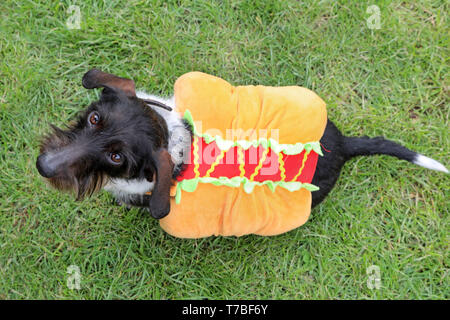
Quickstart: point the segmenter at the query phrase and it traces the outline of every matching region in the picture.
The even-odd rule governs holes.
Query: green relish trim
[[[242,185],[245,192],[249,194],[252,192],[255,186],[261,186],[265,185],[273,192],[275,192],[276,187],[281,187],[290,191],[296,191],[302,188],[304,188],[310,191],[316,191],[320,188],[312,184],[293,181],[271,181],[269,180],[261,182],[257,181],[251,181],[246,177],[239,177],[237,176],[232,178],[222,177],[217,178],[211,177],[198,177],[198,178],[182,180],[177,183],[175,199],[176,204],[179,204],[181,200],[181,191],[191,192],[195,191],[199,183],[209,183],[218,186],[239,187]]]

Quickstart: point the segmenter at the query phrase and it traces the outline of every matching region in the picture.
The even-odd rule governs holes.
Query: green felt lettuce
[[[235,177],[231,178],[223,177],[216,178],[210,177],[200,177],[198,178],[188,179],[178,182],[176,191],[175,200],[176,204],[179,204],[181,200],[181,191],[191,192],[195,191],[199,183],[209,183],[218,186],[239,187],[242,185],[245,192],[247,193],[251,193],[255,186],[267,186],[273,193],[277,186],[288,190],[292,192],[304,188],[310,191],[316,191],[320,189],[316,186],[308,183],[303,183],[295,181],[270,181],[270,180],[261,182],[257,181],[251,181],[244,177]]]

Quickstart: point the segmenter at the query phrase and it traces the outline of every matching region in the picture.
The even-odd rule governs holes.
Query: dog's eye
[[[109,156],[111,161],[115,164],[120,164],[122,161],[122,157],[120,153],[110,153],[110,155]]]
[[[95,111],[91,113],[90,113],[88,118],[89,122],[91,125],[95,125],[99,123],[100,119],[100,115],[96,112]]]

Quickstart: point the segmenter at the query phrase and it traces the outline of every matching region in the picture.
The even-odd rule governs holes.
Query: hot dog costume
[[[177,180],[171,194],[171,212],[159,222],[161,227],[171,235],[183,238],[199,238],[213,235],[232,236],[255,234],[267,236],[280,234],[301,226],[308,220],[311,208],[311,191],[319,189],[311,183],[318,158],[322,154],[319,141],[324,132],[327,120],[326,106],[323,100],[312,91],[302,87],[234,86],[220,78],[198,72],[183,74],[175,83],[174,92],[176,108],[192,127],[194,133],[189,162]]]

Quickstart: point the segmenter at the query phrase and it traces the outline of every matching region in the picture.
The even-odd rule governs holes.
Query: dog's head
[[[130,179],[143,178],[149,181],[155,180],[155,185],[149,205],[152,216],[158,218],[165,216],[170,211],[169,196],[169,191],[172,180],[173,163],[167,150],[168,138],[168,130],[165,122],[160,115],[147,105],[145,101],[136,97],[134,81],[108,74],[96,69],[92,69],[83,76],[82,83],[85,88],[89,89],[102,87],[103,89],[99,100],[93,103],[79,115],[77,120],[64,129],[52,126],[53,132],[44,138],[36,164],[39,173],[49,181],[51,185],[60,190],[72,190],[76,192],[78,200],[97,191],[106,183],[109,178],[119,178]]]

